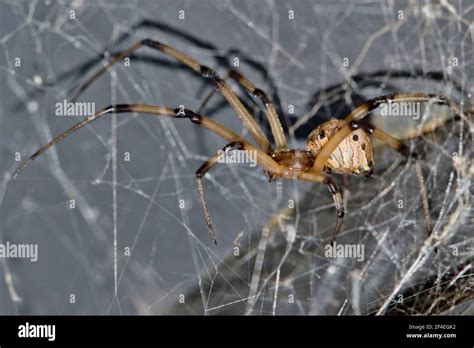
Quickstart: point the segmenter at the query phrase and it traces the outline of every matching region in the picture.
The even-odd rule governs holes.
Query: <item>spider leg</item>
[[[208,208],[204,193],[203,177],[209,170],[217,164],[222,162],[220,160],[225,152],[229,150],[242,150],[255,155],[256,163],[268,172],[274,175],[286,178],[293,178],[294,176],[291,171],[279,165],[274,159],[258,148],[252,145],[240,138],[240,139],[231,142],[222,149],[208,159],[195,173],[197,187],[200,198],[200,203],[203,210],[210,237],[216,245],[217,244],[217,240]],[[231,139],[232,137],[228,135],[227,139]],[[235,136],[239,137],[234,133],[234,138],[237,139]],[[214,121],[207,119],[207,121]]]
[[[349,80],[329,86],[314,93],[311,103],[313,105],[310,111],[298,118],[297,120],[289,129],[290,134],[294,134],[297,130],[308,122],[311,118],[315,117],[324,100],[329,101],[329,107],[331,110],[331,105],[336,105],[337,101],[341,99],[346,93],[350,93],[354,97],[363,97],[353,89],[352,85],[356,85],[359,90],[369,87],[379,88],[383,85],[385,89],[394,90],[397,88],[391,82],[392,79],[415,79],[420,78],[430,80],[436,83],[442,83],[446,84],[462,95],[466,94],[461,84],[443,71],[434,71],[426,72],[421,69],[415,69],[413,70],[388,70],[384,69],[368,73],[364,72],[351,76]]]
[[[262,102],[265,108],[265,114],[270,125],[271,130],[276,146],[276,150],[288,149],[286,139],[275,105],[264,91],[256,87],[253,83],[240,73],[235,70],[230,70],[224,80],[230,78],[234,80],[249,93]],[[206,97],[198,110],[198,112],[202,110],[209,101],[211,97],[215,94],[216,90],[212,90]]]
[[[331,240],[331,244],[333,244],[342,227],[345,213],[345,211],[341,191],[337,185],[332,178],[317,173],[311,172],[300,172],[297,176],[297,178],[303,181],[318,183],[322,183],[328,186],[329,190],[331,194],[336,208],[337,220]]]
[[[247,92],[251,94],[262,102],[265,108],[265,113],[271,128],[272,133],[276,145],[276,149],[279,150],[287,149],[286,137],[285,137],[281,123],[275,107],[273,103],[266,93],[262,90],[258,88],[249,80],[240,73],[235,70],[231,70],[228,76],[240,84]]]
[[[197,113],[200,114],[204,109],[209,102],[212,97],[216,92],[216,89],[213,89],[209,91],[209,92],[201,103],[198,109],[197,108]],[[223,79],[224,81],[228,81],[229,77],[227,74]]]
[[[74,101],[99,77],[104,73],[113,65],[122,59],[132,54],[139,49],[143,47],[147,47],[158,50],[176,60],[202,76],[213,80],[216,88],[224,97],[232,107],[247,129],[253,138],[264,151],[268,153],[272,151],[271,145],[255,119],[251,115],[227,83],[212,69],[206,66],[202,65],[196,60],[172,47],[157,41],[149,39],[143,39],[130,47],[114,56],[110,61],[82,84],[71,100]]]
[[[213,229],[212,219],[211,219],[204,193],[203,177],[212,167],[221,162],[220,159],[225,152],[229,150],[243,150],[254,154],[256,163],[269,173],[273,175],[285,178],[294,178],[295,176],[293,172],[280,165],[271,157],[260,149],[243,140],[241,137],[239,140],[234,132],[234,139],[238,139],[231,142],[222,149],[208,159],[195,173],[197,188],[199,193],[201,206],[203,210],[210,237],[216,245],[217,243],[216,235]],[[325,178],[323,177],[319,182],[324,182]],[[231,139],[233,137],[228,136],[227,139]],[[307,180],[308,181],[313,181],[317,179]],[[207,121],[214,121],[207,119]]]
[[[442,105],[446,105],[453,110],[455,114],[459,116],[468,123],[471,129],[474,129],[470,118],[451,100],[445,97],[431,94],[417,93],[407,93],[405,94],[400,94],[388,95],[375,98],[368,101],[356,108],[344,119],[345,124],[323,147],[317,156],[313,168],[315,173],[319,173],[323,171],[326,162],[332,153],[347,136],[355,129],[359,127],[358,121],[360,121],[368,115],[373,110],[377,108],[382,104],[390,102],[428,102],[432,101]]]
[[[215,165],[219,163],[219,160],[226,151],[233,150],[243,150],[244,146],[243,142],[239,141],[235,141],[237,142],[232,142],[227,145],[220,151],[219,151],[208,159],[195,173],[196,179],[197,188],[199,193],[201,206],[202,207],[205,218],[208,228],[209,234],[215,245],[217,245],[217,240],[216,235],[213,229],[212,219],[211,219],[205,198],[204,192],[203,179],[204,175]]]
[[[57,136],[49,142],[41,147],[32,155],[21,163],[17,168],[13,175],[13,179],[36,158],[53,146],[61,141],[74,132],[93,121],[105,115],[115,113],[132,113],[147,114],[157,116],[165,116],[177,118],[187,118],[193,122],[207,129],[226,140],[230,142],[235,141],[245,141],[242,137],[219,123],[207,117],[199,115],[188,109],[175,109],[167,107],[139,104],[119,104],[106,107],[94,114],[88,117]],[[271,159],[268,155],[267,157]]]

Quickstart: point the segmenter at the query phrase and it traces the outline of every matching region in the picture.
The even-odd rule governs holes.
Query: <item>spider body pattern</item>
[[[353,110],[343,119],[332,119],[315,128],[309,135],[305,149],[289,149],[283,129],[275,107],[266,93],[237,71],[232,70],[222,79],[215,70],[201,64],[193,58],[168,45],[149,39],[144,39],[131,46],[129,49],[119,52],[80,86],[71,101],[75,102],[85,90],[114,64],[144,47],[159,51],[182,64],[207,79],[211,80],[215,88],[212,93],[217,91],[225,98],[241,121],[254,141],[255,145],[230,129],[212,119],[190,109],[141,104],[125,104],[111,105],[91,115],[62,133],[40,148],[32,155],[18,166],[13,176],[15,177],[36,158],[72,133],[93,121],[107,114],[132,113],[189,120],[193,123],[210,131],[228,142],[223,151],[253,151],[256,155],[256,164],[263,168],[269,179],[293,179],[326,185],[334,201],[337,217],[332,239],[333,242],[341,229],[345,212],[341,191],[334,181],[328,174],[332,173],[362,176],[371,176],[374,164],[371,136],[375,137],[408,158],[414,158],[428,233],[432,232],[428,206],[422,173],[415,153],[411,153],[405,144],[372,125],[362,121],[372,111],[384,103],[411,102],[420,102],[441,104],[450,108],[472,128],[472,124],[466,114],[451,100],[443,96],[420,93],[405,93],[378,97],[364,103]],[[274,146],[270,142],[255,119],[243,104],[228,83],[229,78],[262,103],[273,138]],[[211,239],[217,242],[204,193],[203,176],[219,162],[222,150],[210,157],[196,172],[195,178],[200,200]]]
[[[334,173],[350,175],[357,175],[370,176],[374,165],[372,143],[369,135],[371,132],[370,128],[362,129],[357,127],[357,124],[353,124],[354,129],[350,135],[342,140],[336,149],[332,153],[325,164],[324,170],[329,173]],[[315,159],[328,140],[332,137],[345,125],[343,120],[332,119],[313,129],[308,138],[306,144],[307,149]]]

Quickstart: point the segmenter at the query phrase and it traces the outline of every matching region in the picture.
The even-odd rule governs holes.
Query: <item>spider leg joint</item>
[[[350,124],[350,128],[353,130],[359,129],[360,128],[360,124],[356,121],[352,121]]]
[[[224,147],[224,152],[230,151],[233,150],[242,150],[244,149],[244,145],[243,142],[239,141],[237,141],[229,144]]]
[[[216,72],[212,69],[204,65],[200,67],[200,72],[203,77],[208,78],[212,78],[218,80],[220,80]]]
[[[153,47],[160,49],[162,49],[164,45],[157,41],[149,39],[144,39],[140,41],[140,44],[144,46]]]
[[[328,185],[329,189],[331,194],[334,194],[339,192],[339,190],[337,186],[334,182],[333,180],[328,177],[327,176],[324,180],[324,184]]]
[[[369,134],[373,134],[374,130],[374,127],[371,125],[364,124],[363,127],[364,131],[368,133]]]
[[[271,102],[268,97],[261,89],[257,88],[253,91],[253,95],[257,98],[261,100],[264,105],[267,105],[271,103]]]
[[[192,122],[196,124],[200,124],[202,120],[202,116],[197,114],[193,111],[188,109],[176,108],[174,110],[176,118],[187,118],[191,120],[191,122]]]

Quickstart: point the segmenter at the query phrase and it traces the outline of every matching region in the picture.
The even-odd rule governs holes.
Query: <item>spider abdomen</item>
[[[373,165],[373,154],[371,140],[369,136],[363,129],[359,128],[350,133],[338,146],[332,153],[325,164],[324,170],[328,172],[333,172],[342,174],[363,175],[370,175]],[[317,127],[310,133],[306,145],[307,149],[315,159],[319,152],[328,141],[333,136],[341,129],[344,124],[342,120],[332,119]]]

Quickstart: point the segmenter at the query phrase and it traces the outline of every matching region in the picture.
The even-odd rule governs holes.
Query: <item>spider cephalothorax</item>
[[[342,174],[351,174],[368,176],[371,172],[374,164],[373,159],[372,143],[370,137],[363,129],[360,128],[355,130],[339,144],[337,148],[332,153],[325,165],[324,170],[327,172],[332,172]],[[307,140],[306,145],[307,149],[315,158],[329,139],[333,136],[344,126],[344,121],[335,119],[331,119],[317,127],[311,132]]]
[[[293,149],[283,149],[275,151],[271,154],[272,159],[284,168],[288,168],[288,174],[291,172],[297,179],[297,173],[306,172],[311,172],[315,159],[315,158],[310,151]],[[269,178],[270,183],[274,178],[278,176],[266,170],[265,173]]]

